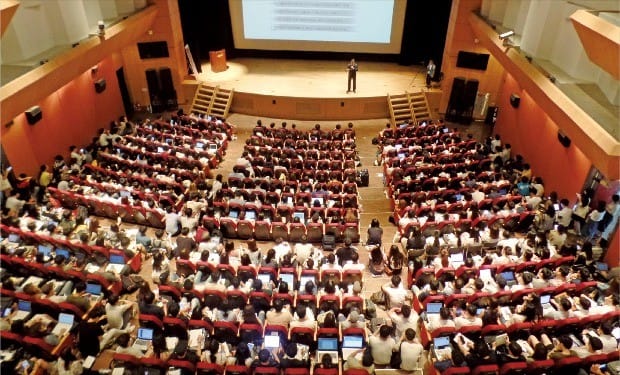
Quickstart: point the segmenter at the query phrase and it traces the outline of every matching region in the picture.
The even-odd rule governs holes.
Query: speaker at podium
[[[221,72],[227,70],[226,54],[225,49],[214,51],[210,51],[209,54],[211,69],[214,73]]]

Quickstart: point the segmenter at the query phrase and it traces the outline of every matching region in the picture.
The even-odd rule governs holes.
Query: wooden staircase
[[[222,89],[218,86],[214,87],[201,83],[196,91],[196,93],[191,106],[190,113],[196,113],[204,115],[213,116],[224,119],[227,117],[232,102],[234,90],[230,90]]]
[[[392,95],[388,94],[387,96],[392,126],[411,121],[416,122],[427,121],[431,119],[430,109],[424,92],[417,92],[413,93],[405,92],[404,94]]]

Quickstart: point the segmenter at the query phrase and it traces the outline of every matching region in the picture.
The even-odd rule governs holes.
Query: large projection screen
[[[235,49],[306,51],[345,52],[396,54],[400,53],[406,4],[406,0],[229,0],[231,20]]]

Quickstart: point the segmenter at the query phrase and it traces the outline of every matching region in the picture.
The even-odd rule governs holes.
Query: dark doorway
[[[123,68],[119,68],[116,72],[117,79],[122,98],[126,116],[129,118],[133,115],[134,109],[129,93],[125,79],[124,74]]]

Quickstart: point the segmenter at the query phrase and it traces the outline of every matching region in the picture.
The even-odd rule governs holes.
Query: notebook
[[[59,337],[63,335],[64,333],[69,331],[73,327],[74,321],[74,315],[66,313],[60,313],[59,315],[58,322],[52,331],[52,333]]]
[[[345,361],[353,353],[358,350],[363,348],[364,341],[362,336],[344,335],[342,343],[342,356]]]
[[[337,338],[327,338],[320,337],[318,340],[318,345],[316,353],[316,362],[321,364],[322,357],[328,353],[331,357],[333,365],[338,363],[338,343]]]
[[[122,270],[125,266],[125,259],[123,255],[111,254],[109,258],[109,262],[105,269],[106,273],[107,272],[121,273]]]
[[[152,342],[153,336],[153,329],[149,328],[139,328],[138,331],[138,335],[132,346],[141,350],[141,351],[146,352],[148,348],[148,345]]]
[[[30,315],[31,311],[31,301],[19,300],[18,303],[18,310],[13,317],[13,320],[23,320]]]
[[[264,338],[264,348],[268,349],[272,349],[279,348],[280,346],[280,336],[277,334],[274,334],[270,335],[265,335]]]

